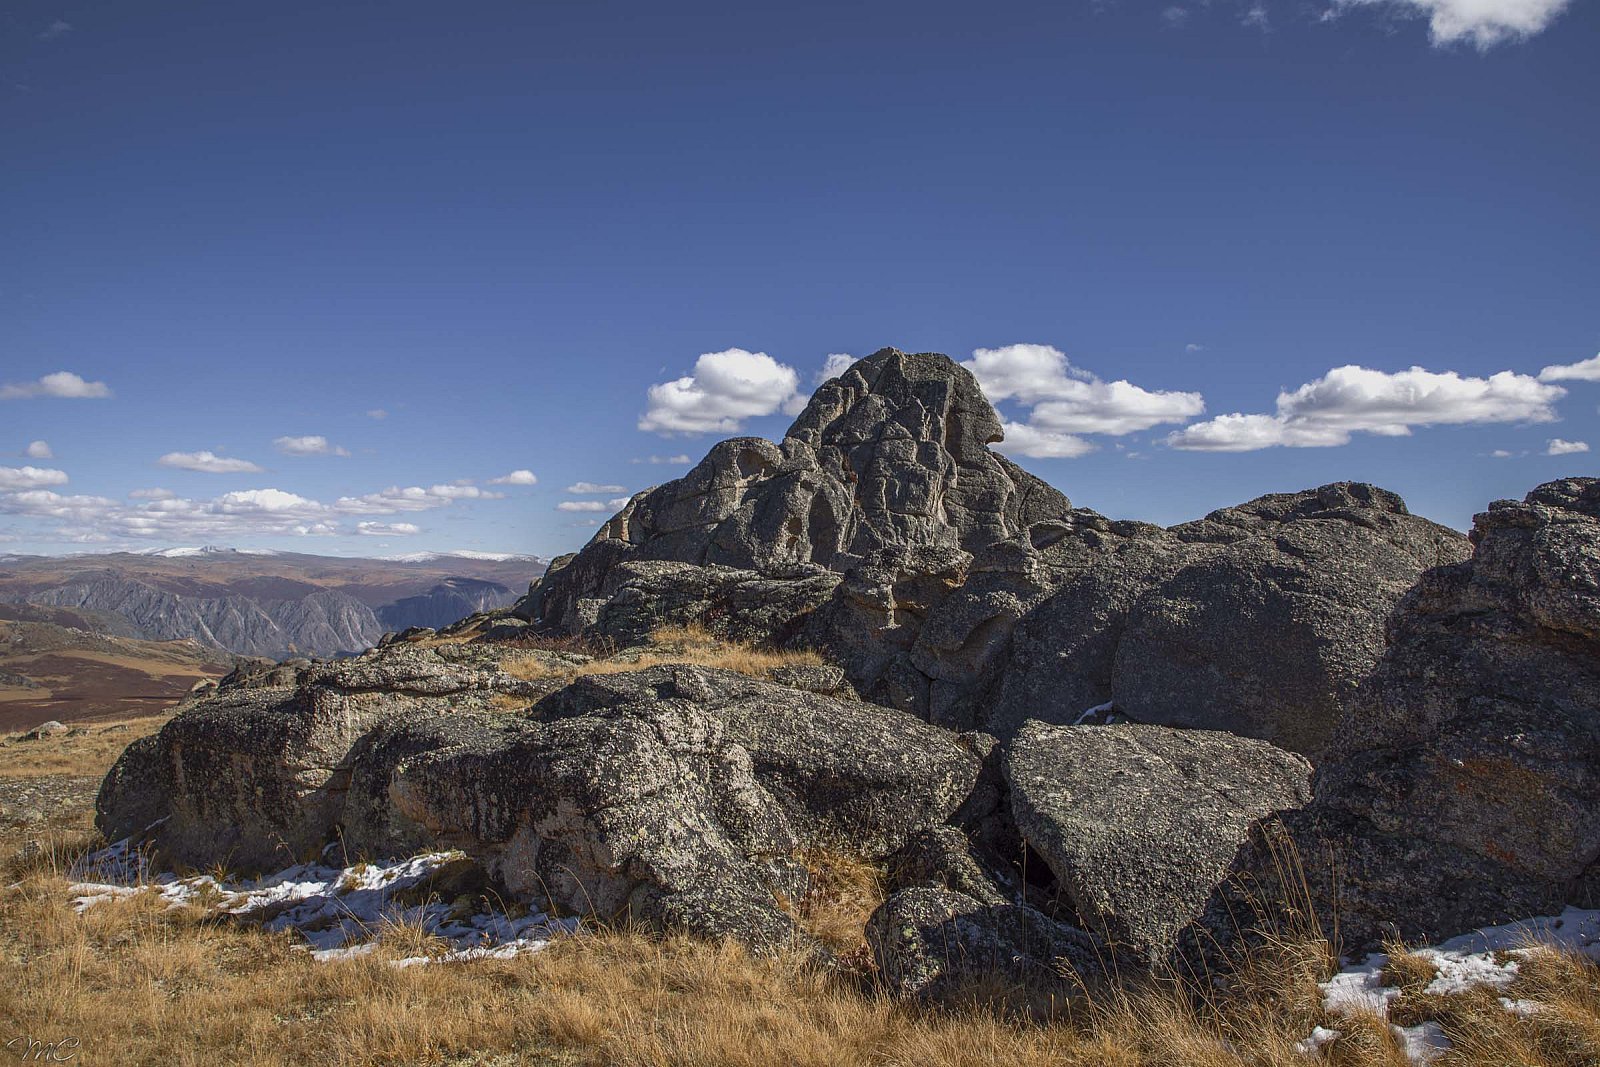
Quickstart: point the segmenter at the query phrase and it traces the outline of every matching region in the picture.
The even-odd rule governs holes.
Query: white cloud
[[[139,502],[130,505],[99,497],[62,495],[42,487],[13,490],[10,484],[0,484],[0,513],[52,521],[62,539],[101,542],[114,539],[155,539],[182,542],[200,539],[219,541],[265,536],[329,536],[375,529],[386,535],[404,536],[418,529],[410,523],[358,523],[354,532],[341,528],[339,519],[346,515],[387,515],[449,506],[457,500],[500,499],[503,495],[468,486],[396,487],[359,497],[345,497],[329,504],[276,488],[233,491],[209,500],[184,499],[164,489],[137,490],[129,495]]]
[[[702,354],[696,361],[693,375],[649,387],[647,411],[638,421],[639,430],[659,434],[737,432],[745,419],[777,413],[797,399],[799,376],[795,370],[764,353],[734,348],[719,352]]]
[[[607,503],[609,509],[614,510],[619,510],[627,505],[632,498],[628,496],[622,496],[609,500]]]
[[[425,510],[446,506],[457,500],[486,500],[503,499],[505,495],[473,486],[451,485],[436,485],[429,487],[394,487],[357,497],[340,497],[333,506],[336,511],[348,514],[392,514]]]
[[[592,512],[604,512],[608,510],[607,504],[597,500],[585,500],[581,501],[561,501],[556,506],[556,510],[569,513]]]
[[[303,436],[282,436],[274,439],[273,444],[277,451],[285,455],[300,457],[322,455],[330,455],[347,457],[351,454],[344,448],[330,443],[326,437],[319,435],[305,435]]]
[[[518,469],[500,477],[490,479],[490,484],[529,486],[537,484],[538,479],[534,473],[526,469]]]
[[[653,455],[641,458],[636,458],[630,461],[636,464],[669,465],[685,465],[692,462],[691,457],[685,453],[671,456],[664,456]]]
[[[1574,364],[1547,366],[1540,371],[1538,380],[1546,382],[1570,380],[1583,381],[1600,381],[1600,354]]]
[[[1586,453],[1590,451],[1588,443],[1580,441],[1570,441],[1555,437],[1547,442],[1546,455],[1553,456]]]
[[[41,41],[51,41],[64,36],[73,30],[72,24],[60,19],[55,19],[35,36]]]
[[[1428,18],[1432,43],[1439,46],[1464,42],[1484,50],[1501,43],[1524,40],[1546,29],[1570,4],[1570,0],[1333,0],[1332,14],[1353,8],[1378,5],[1407,15]]]
[[[208,473],[260,473],[264,469],[252,462],[242,459],[221,457],[210,451],[199,451],[190,453],[176,452],[165,454],[158,459],[157,463],[162,466]]]
[[[403,522],[395,523],[383,523],[371,521],[358,522],[356,528],[358,534],[370,536],[409,536],[421,533],[421,528],[415,524]]]
[[[1085,433],[1125,435],[1161,424],[1183,422],[1204,412],[1204,400],[1200,393],[1147,390],[1124,380],[1108,382],[1072,365],[1062,351],[1047,345],[1021,344],[992,349],[979,349],[962,365],[971,371],[992,403],[1010,399],[1032,408],[1027,426],[1055,435]]]
[[[107,398],[113,395],[105,383],[87,381],[75,373],[64,371],[45,375],[34,382],[6,384],[0,387],[0,400],[28,399],[44,397],[70,399]]]
[[[376,420],[382,420],[388,417],[388,413],[385,409],[379,408],[369,410],[365,413],[367,417]]]
[[[1512,458],[1515,454],[1509,450],[1499,449],[1495,449],[1490,454],[1492,458]]]
[[[1164,8],[1161,13],[1161,17],[1165,25],[1172,28],[1178,28],[1185,24],[1190,16],[1188,10],[1180,6],[1175,5]]]
[[[25,466],[20,468],[8,467],[0,467],[0,489],[13,490],[33,489],[66,484],[69,480],[66,473],[59,470]]]
[[[42,440],[31,441],[24,451],[24,455],[28,458],[37,459],[50,459],[54,458],[53,452],[48,443]]]
[[[858,361],[860,357],[845,353],[831,353],[826,356],[822,369],[818,373],[816,380],[819,385],[827,381],[840,376]]]
[[[1175,448],[1205,451],[1249,451],[1271,447],[1328,447],[1345,445],[1356,432],[1405,437],[1415,426],[1520,422],[1533,423],[1556,421],[1553,403],[1566,393],[1561,387],[1543,384],[1531,376],[1505,371],[1484,378],[1464,377],[1454,372],[1435,373],[1416,366],[1395,374],[1349,365],[1330,370],[1325,376],[1276,397],[1277,414],[1227,414],[1168,434],[1167,442]]]
[[[584,481],[580,481],[566,487],[565,491],[570,494],[583,495],[589,495],[626,492],[625,487],[621,485],[607,484],[600,484]]]
[[[1080,437],[1043,430],[1027,425],[1008,421],[1004,426],[1005,440],[992,447],[1003,453],[1038,458],[1075,458],[1097,450],[1096,446]]]
[[[1199,343],[1189,343],[1185,345],[1185,352],[1191,354],[1200,352],[1205,350],[1207,346]]]

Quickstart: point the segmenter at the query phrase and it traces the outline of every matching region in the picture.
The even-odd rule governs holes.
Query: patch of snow
[[[1392,1024],[1391,1029],[1400,1049],[1411,1062],[1424,1065],[1432,1063],[1452,1046],[1439,1025],[1431,1020],[1408,1028]]]
[[[424,563],[453,558],[495,562],[523,562],[536,563],[545,562],[542,557],[527,554],[486,552],[471,550],[454,550],[438,552],[426,551],[381,557],[389,562],[416,563]]]
[[[1533,946],[1547,946],[1576,952],[1600,963],[1600,910],[1568,908],[1560,914],[1480,929],[1448,940],[1438,945],[1415,949],[1412,954],[1430,962],[1438,973],[1422,991],[1426,995],[1450,995],[1481,987],[1504,990],[1514,982],[1519,972],[1518,958]],[[1325,1010],[1331,1013],[1369,1012],[1386,1019],[1391,1002],[1402,994],[1399,988],[1384,985],[1382,972],[1389,962],[1388,954],[1375,953],[1321,984]],[[1402,1047],[1413,1062],[1426,1065],[1438,1057],[1449,1045],[1438,1025],[1428,1022],[1416,1027],[1392,1027]],[[1537,1002],[1500,997],[1500,1002],[1507,1011],[1526,1016],[1543,1008]]]
[[[1306,1055],[1314,1055],[1320,1052],[1321,1048],[1342,1036],[1342,1031],[1320,1026],[1316,1026],[1308,1037],[1299,1042],[1297,1048]]]
[[[79,861],[71,871],[73,904],[79,914],[96,905],[153,892],[171,908],[192,905],[257,923],[269,931],[295,930],[318,961],[346,959],[372,952],[387,926],[421,927],[429,936],[439,938],[443,949],[436,955],[396,960],[397,967],[435,961],[509,957],[545,947],[557,936],[578,932],[577,919],[558,919],[534,911],[517,917],[498,909],[462,914],[447,903],[403,904],[395,895],[425,880],[433,871],[463,855],[458,852],[429,853],[386,864],[364,864],[349,868],[303,863],[263,877],[234,884],[203,875],[180,878],[168,872],[153,873],[145,855],[124,839]]]
[[[1109,701],[1089,708],[1080,713],[1073,721],[1071,725],[1083,725],[1100,716],[1113,711],[1113,702]]]

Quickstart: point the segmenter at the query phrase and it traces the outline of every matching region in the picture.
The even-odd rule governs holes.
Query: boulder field
[[[460,847],[511,892],[557,910],[735,939],[759,951],[797,943],[826,960],[793,919],[818,849],[882,863],[889,893],[865,931],[884,984],[904,995],[931,995],[974,974],[1055,975],[1162,966],[1199,953],[1208,967],[1246,931],[1310,912],[1358,949],[1390,931],[1429,937],[1550,911],[1600,894],[1600,480],[1555,481],[1479,515],[1470,538],[1412,515],[1394,493],[1355,482],[1260,498],[1172,528],[1108,519],[1081,507],[990,449],[1002,426],[969,372],[944,356],[882,350],[822,386],[782,441],[725,440],[683,478],[635,495],[580,553],[556,560],[514,609],[396,638],[351,660],[243,668],[126,753],[101,787],[98,824],[109,837],[143,836],[176,863],[272,868],[336,846],[352,857]],[[783,667],[758,677],[691,663],[591,661],[550,638],[630,649],[664,625],[695,625],[728,640],[820,651],[834,667]]]

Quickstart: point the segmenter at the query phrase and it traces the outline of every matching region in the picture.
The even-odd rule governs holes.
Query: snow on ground
[[[1532,946],[1548,946],[1574,951],[1600,963],[1600,910],[1567,909],[1558,916],[1543,917],[1492,927],[1488,927],[1412,952],[1435,966],[1437,975],[1422,991],[1426,995],[1449,995],[1477,987],[1508,988],[1518,976],[1518,958]],[[1320,986],[1324,995],[1324,1009],[1336,1015],[1342,1012],[1370,1012],[1386,1019],[1391,1002],[1402,994],[1398,987],[1384,985],[1382,972],[1390,960],[1387,954],[1377,953],[1345,969]],[[1414,1027],[1393,1027],[1397,1039],[1413,1063],[1430,1064],[1449,1044],[1437,1024],[1429,1022]],[[1314,1052],[1340,1035],[1338,1031],[1319,1027],[1301,1045],[1306,1052]],[[1541,1009],[1536,1002],[1499,998],[1506,1011],[1526,1015]]]
[[[71,870],[73,905],[80,913],[96,904],[153,892],[171,907],[193,905],[261,924],[268,931],[296,930],[319,961],[349,958],[371,952],[387,928],[420,928],[439,942],[439,952],[396,960],[397,967],[433,961],[507,957],[545,947],[556,936],[578,932],[578,919],[556,919],[541,913],[515,914],[499,909],[464,912],[446,901],[410,905],[394,897],[463,855],[458,852],[432,852],[396,862],[339,867],[305,863],[253,880],[221,882],[209,875],[185,877],[151,871],[147,857],[124,840],[85,857]]]

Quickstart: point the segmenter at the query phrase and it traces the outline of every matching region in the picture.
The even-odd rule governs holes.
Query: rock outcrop
[[[1238,867],[1246,881],[1270,885],[1287,847],[1298,854],[1310,879],[1313,902],[1326,920],[1336,913],[1347,947],[1358,948],[1391,931],[1409,939],[1433,939],[1483,925],[1549,913],[1593,890],[1600,853],[1600,743],[1600,480],[1587,478],[1545,483],[1520,502],[1499,501],[1474,519],[1472,560],[1431,571],[1406,598],[1390,626],[1388,651],[1357,696],[1316,775],[1313,804],[1284,819],[1285,834],[1267,834]],[[1261,901],[1225,892],[1216,903],[1211,923],[1223,933],[1240,911]],[[1295,897],[1303,891],[1292,886],[1268,898]]]
[[[986,447],[1000,439],[1000,422],[968,371],[943,356],[883,350],[822,387],[779,445],[748,438],[720,443],[688,476],[634,497],[579,554],[556,561],[517,610],[539,630],[636,642],[662,623],[697,623],[724,637],[827,649],[863,697],[947,727],[1008,737],[1028,719],[1067,724],[1102,704],[1142,722],[1229,730],[1312,755],[1321,749],[1350,696],[1382,652],[1384,619],[1425,568],[1465,558],[1464,537],[1409,513],[1396,495],[1367,485],[1342,483],[1300,493],[1267,496],[1169,530],[1071,508],[1066,498]]]
[[[575,558],[556,561],[520,610],[548,629],[569,633],[595,630],[600,609],[632,575],[619,564],[656,561],[719,566],[779,575],[806,563],[842,574],[877,554],[928,547],[959,551],[976,551],[1026,530],[1033,522],[1062,516],[1070,506],[1064,496],[986,447],[1002,438],[1000,421],[968,370],[941,356],[884,349],[822,385],[780,444],[750,437],[723,441],[683,478],[634,497]]]
[[[420,647],[401,642],[352,661],[299,667],[290,686],[265,673],[241,676],[128,749],[101,787],[98,824],[109,837],[148,833],[155,846],[177,863],[262,868],[303,860],[334,844],[351,854],[390,855],[437,847],[463,848],[513,892],[569,912],[635,919],[770,948],[799,936],[779,900],[801,898],[808,878],[797,857],[805,849],[828,848],[883,858],[952,815],[972,791],[981,761],[953,736],[899,712],[702,667],[666,666],[580,678],[520,713],[494,712],[498,697],[530,697],[538,687],[504,672],[493,646]]]

